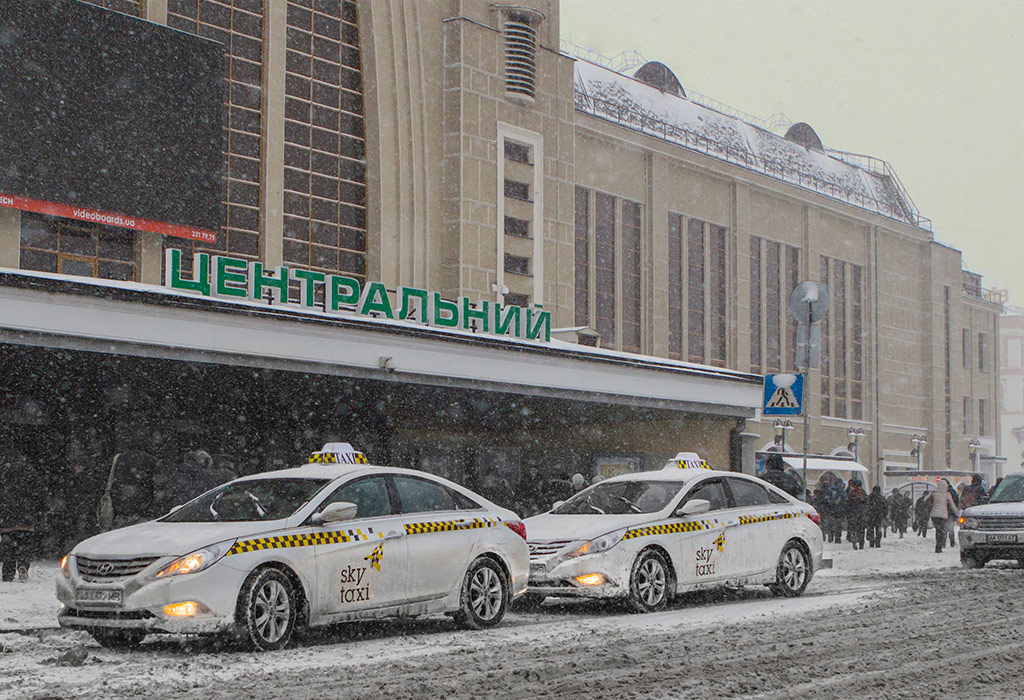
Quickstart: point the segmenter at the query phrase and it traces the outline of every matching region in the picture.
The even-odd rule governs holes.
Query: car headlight
[[[237,540],[227,540],[200,549],[172,561],[155,574],[155,578],[162,578],[199,572],[208,568],[225,556]]]
[[[974,530],[979,529],[979,522],[978,518],[974,517],[960,517],[960,523],[961,527],[965,529]]]
[[[601,553],[607,551],[623,540],[628,528],[624,528],[606,534],[592,540],[586,542],[564,555],[565,558],[572,558],[592,554]]]
[[[71,577],[71,569],[73,557],[69,554],[61,558],[60,567],[61,571],[65,577]]]

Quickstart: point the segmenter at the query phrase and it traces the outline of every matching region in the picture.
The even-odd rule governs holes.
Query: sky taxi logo
[[[185,277],[181,266],[182,250],[170,248],[165,251],[164,287],[191,294],[229,299],[259,300],[307,309],[319,309],[328,314],[369,316],[394,320],[418,321],[432,327],[464,330],[531,341],[550,342],[551,314],[539,305],[531,307],[507,306],[486,300],[473,301],[464,296],[455,301],[444,299],[439,293],[411,287],[399,287],[392,295],[382,282],[363,283],[351,277],[285,266],[267,268],[261,262],[199,253],[194,254],[192,277]],[[298,286],[299,300],[296,304],[290,297],[290,288]]]

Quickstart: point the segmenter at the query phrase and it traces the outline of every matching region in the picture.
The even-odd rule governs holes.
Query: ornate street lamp
[[[911,440],[915,445],[911,452],[911,456],[916,457],[917,461],[917,470],[922,471],[922,464],[923,454],[922,447],[928,443],[925,435],[912,434]]]
[[[982,445],[979,439],[971,439],[968,443],[969,452],[973,471],[978,473],[978,463],[979,451]]]
[[[858,450],[858,442],[859,438],[864,436],[865,432],[863,428],[851,428],[848,429],[848,437],[850,441],[848,445],[849,450],[854,456],[855,460],[859,461]]]
[[[794,429],[791,420],[783,420],[779,418],[775,420],[773,425],[775,432],[774,444],[782,450],[784,451],[786,442],[785,437],[785,432]]]

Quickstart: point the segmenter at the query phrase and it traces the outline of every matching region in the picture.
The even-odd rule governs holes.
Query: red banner
[[[105,212],[74,206],[9,195],[0,194],[0,207],[11,208],[41,214],[92,222],[119,227],[150,232],[209,243],[216,243],[216,232],[208,230],[144,219],[132,216]]]

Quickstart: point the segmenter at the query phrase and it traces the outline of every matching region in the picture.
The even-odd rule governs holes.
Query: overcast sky
[[[610,57],[632,48],[670,67],[685,87],[764,119],[777,112],[812,125],[826,147],[866,154],[890,161],[922,214],[932,219],[936,239],[963,250],[966,267],[985,276],[983,286],[1010,289],[1010,303],[1024,306],[1024,225],[1019,220],[1024,201],[1021,170],[1024,154],[1024,2],[1008,0],[952,1],[942,0],[642,0],[561,0],[561,37]]]

